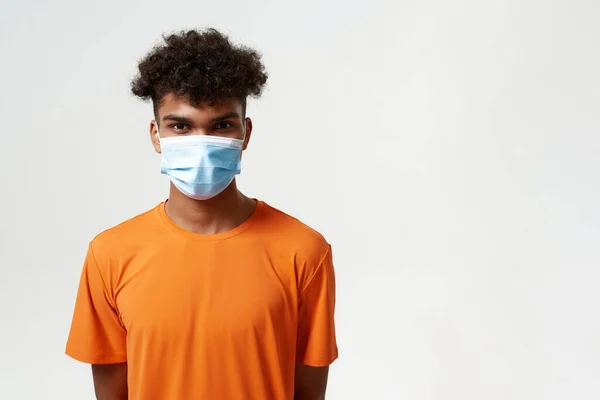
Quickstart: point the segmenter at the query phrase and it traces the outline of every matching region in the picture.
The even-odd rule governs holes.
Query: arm
[[[92,365],[92,369],[95,392],[97,400],[128,400],[127,371],[127,363],[120,363],[118,364],[98,364]]]
[[[121,321],[112,293],[111,282],[103,277],[101,269],[106,265],[106,261],[100,253],[98,258],[90,245],[82,272],[70,331],[66,349],[66,354],[82,362],[92,365],[92,369],[96,398],[100,400],[127,400],[127,349],[126,344],[127,332]]]
[[[320,258],[320,262],[304,283],[299,299],[298,329],[295,380],[294,400],[324,400],[328,378],[329,366],[338,356],[334,320],[335,298],[335,276],[332,259],[331,248]]]
[[[294,400],[324,400],[327,382],[329,367],[313,367],[300,364],[296,365],[295,380]]]

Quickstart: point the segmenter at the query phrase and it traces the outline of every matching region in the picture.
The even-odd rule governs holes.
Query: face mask
[[[244,141],[237,139],[202,135],[180,136],[163,138],[159,136],[162,156],[161,167],[161,173],[167,175],[175,186],[185,195],[196,200],[205,200],[214,197],[223,191],[233,180],[235,176],[241,172],[241,153]]]

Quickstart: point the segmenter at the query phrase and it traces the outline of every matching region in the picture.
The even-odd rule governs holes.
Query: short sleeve
[[[75,308],[66,349],[66,354],[73,358],[86,363],[95,364],[106,364],[126,362],[126,330],[122,325],[114,303],[110,296],[96,261],[91,244],[90,244],[84,265],[77,294]]]
[[[331,248],[329,247],[316,271],[300,294],[297,345],[297,363],[315,367],[328,366],[338,357],[334,319],[335,301],[335,278]]]

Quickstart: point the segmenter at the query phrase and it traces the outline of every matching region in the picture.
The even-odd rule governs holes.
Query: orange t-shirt
[[[238,227],[228,232],[212,235],[195,234],[178,227],[166,215],[163,202],[156,208],[102,233],[90,243],[82,274],[66,353],[73,358],[91,364],[128,363],[129,400],[229,399],[293,400],[295,365],[324,366],[331,364],[337,357],[334,321],[335,286],[331,248],[320,234],[293,218],[259,201],[253,215]]]

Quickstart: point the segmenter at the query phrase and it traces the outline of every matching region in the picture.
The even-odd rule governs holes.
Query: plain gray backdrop
[[[328,399],[510,400],[600,399],[600,290],[600,160],[600,3],[596,0],[403,1],[171,1],[0,1],[0,180],[2,184],[0,274],[0,399],[92,399],[91,369],[63,355],[86,245],[97,233],[156,205],[167,196],[168,181],[158,173],[160,159],[151,148],[148,131],[152,108],[128,93],[137,63],[165,32],[212,26],[261,51],[271,77],[262,100],[249,103],[255,129],[244,160],[240,186],[248,195],[261,198],[320,230],[333,245],[338,277],[337,324],[340,356],[331,369]]]

